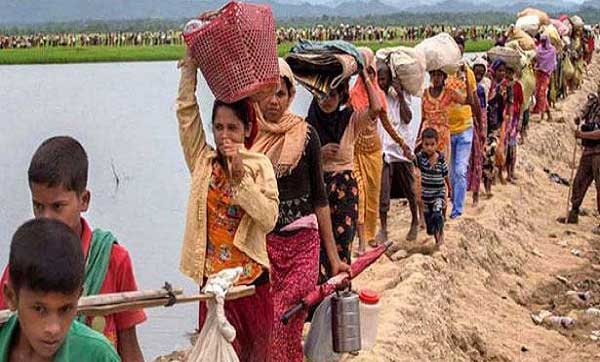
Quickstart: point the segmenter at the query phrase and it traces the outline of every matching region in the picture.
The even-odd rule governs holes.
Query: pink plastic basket
[[[217,99],[228,103],[232,103],[260,92],[266,88],[273,87],[279,84],[279,78],[275,24],[270,6],[236,2],[232,1],[216,12],[201,16],[199,19],[206,22],[203,26],[189,33],[184,34],[184,38],[193,56],[196,60],[210,88]]]

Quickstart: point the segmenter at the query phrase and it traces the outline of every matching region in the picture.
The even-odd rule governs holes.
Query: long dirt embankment
[[[583,87],[558,104],[552,124],[533,119],[526,144],[519,149],[516,185],[494,186],[494,198],[481,201],[478,208],[469,207],[463,219],[448,222],[446,243],[441,250],[430,255],[409,252],[410,256],[395,262],[384,259],[360,277],[355,287],[367,286],[382,292],[382,308],[380,316],[378,343],[374,350],[344,360],[371,362],[387,361],[600,361],[600,347],[591,337],[593,331],[600,330],[600,317],[588,317],[584,312],[588,307],[600,305],[600,237],[592,235],[591,230],[598,222],[593,185],[588,193],[584,207],[588,209],[588,216],[580,218],[580,224],[565,226],[556,222],[556,218],[565,214],[568,187],[552,182],[544,168],[569,179],[571,174],[570,164],[575,145],[573,120],[585,103],[588,93],[595,91],[600,80],[600,58],[596,58],[590,67]],[[576,321],[575,328],[569,329],[535,325],[530,316],[544,308],[557,315],[573,317]],[[396,204],[392,211],[393,239],[402,240],[408,228],[409,217],[407,209]],[[586,302],[565,295],[570,291],[592,291],[591,299]],[[414,244],[401,243],[405,249],[423,252],[424,237]]]

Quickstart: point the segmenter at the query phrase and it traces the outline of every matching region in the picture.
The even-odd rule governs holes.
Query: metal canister
[[[359,297],[357,293],[349,291],[335,293],[331,300],[332,316],[332,328],[333,350],[337,353],[344,353],[357,352],[361,350],[360,320],[359,301]]]

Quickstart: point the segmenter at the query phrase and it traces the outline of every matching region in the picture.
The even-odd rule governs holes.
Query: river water
[[[75,64],[65,65],[0,66],[0,144],[3,151],[0,157],[0,264],[6,265],[10,239],[17,226],[33,216],[27,180],[27,169],[32,154],[42,141],[51,136],[70,135],[79,140],[87,151],[90,164],[88,185],[92,195],[91,207],[86,216],[92,225],[112,230],[132,256],[140,289],[157,289],[167,281],[191,294],[197,291],[197,286],[178,272],[178,264],[185,217],[185,210],[190,180],[180,148],[174,107],[179,75],[175,62],[153,62],[148,63]],[[197,324],[197,304],[148,310],[149,320],[138,328],[139,338],[147,360],[188,346],[187,333],[192,332]],[[209,120],[213,97],[202,80],[198,91],[203,120]],[[305,115],[311,99],[307,91],[299,89],[292,109],[298,114]],[[413,109],[421,111],[416,102]]]

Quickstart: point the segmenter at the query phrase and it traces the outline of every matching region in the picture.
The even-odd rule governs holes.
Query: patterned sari
[[[436,130],[439,136],[438,151],[442,152],[447,158],[450,154],[450,143],[451,137],[449,127],[448,107],[453,103],[453,99],[449,90],[445,88],[438,97],[434,97],[431,93],[429,88],[424,94],[422,100],[422,122],[421,129],[422,131],[428,128],[432,128]]]
[[[479,99],[479,103],[481,110],[481,119],[478,121],[475,117],[473,125],[474,136],[469,166],[467,176],[467,189],[472,192],[478,193],[480,189],[483,167],[484,154],[483,153],[486,142],[487,128],[487,99],[485,89],[482,85],[478,85],[477,92]]]

